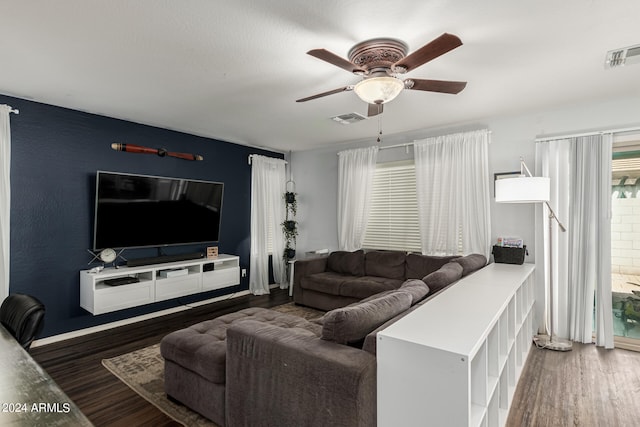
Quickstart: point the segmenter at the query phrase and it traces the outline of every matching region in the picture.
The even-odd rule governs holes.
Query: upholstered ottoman
[[[321,336],[322,326],[299,317],[263,308],[248,308],[207,321],[196,324],[184,329],[173,332],[161,340],[161,354],[165,360],[164,385],[167,395],[221,426],[225,426],[226,343],[226,333],[228,328],[235,323],[249,319],[286,328],[298,328],[313,336]]]

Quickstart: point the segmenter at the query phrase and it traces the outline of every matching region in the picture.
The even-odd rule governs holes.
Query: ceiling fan
[[[303,102],[346,91],[354,91],[361,99],[369,104],[368,115],[372,116],[382,113],[383,105],[392,100],[404,89],[457,94],[465,88],[467,82],[421,79],[409,78],[401,81],[397,76],[409,72],[430,61],[462,45],[461,39],[454,35],[445,33],[408,55],[407,54],[408,46],[402,41],[389,38],[378,38],[365,41],[353,46],[348,53],[348,60],[324,49],[313,49],[306,53],[364,78],[359,83],[342,87],[296,100],[296,102]]]

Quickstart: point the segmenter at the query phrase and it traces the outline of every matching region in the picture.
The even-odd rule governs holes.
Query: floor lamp
[[[496,180],[495,185],[495,198],[497,203],[544,203],[548,209],[549,225],[548,229],[549,249],[548,266],[549,264],[549,307],[550,323],[549,327],[550,331],[549,335],[536,335],[535,340],[539,347],[559,351],[568,351],[572,349],[572,345],[571,341],[558,338],[554,336],[553,293],[553,271],[552,242],[553,220],[555,221],[562,232],[566,232],[566,228],[562,224],[549,204],[550,196],[550,178],[546,177],[534,177],[526,165],[523,159],[520,159],[521,171],[520,176],[515,178],[508,178]]]

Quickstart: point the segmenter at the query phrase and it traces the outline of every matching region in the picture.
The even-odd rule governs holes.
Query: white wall
[[[611,240],[612,262],[612,273],[617,273],[633,275],[640,275],[640,198],[613,198],[612,201]]]
[[[532,170],[534,165],[535,138],[542,135],[551,136],[640,125],[640,96],[598,102],[515,116],[486,118],[473,123],[464,123],[446,128],[419,130],[401,135],[385,136],[382,145],[393,145],[427,137],[483,128],[488,128],[492,133],[489,155],[490,176],[486,178],[493,181],[493,173],[519,170],[519,157],[523,157]],[[333,250],[337,248],[337,223],[336,219],[337,203],[337,152],[345,149],[373,145],[372,139],[314,150],[294,152],[291,159],[296,187],[299,196],[298,217],[300,224],[300,232],[297,243],[298,254],[311,250],[326,248]],[[534,205],[492,204],[491,224],[493,237],[506,235],[522,237],[530,250],[525,262],[535,262]],[[403,148],[380,151],[379,161],[391,161],[407,156]],[[539,285],[536,293],[538,301],[544,298],[544,291]],[[538,319],[544,318],[541,311],[542,304],[538,304]]]

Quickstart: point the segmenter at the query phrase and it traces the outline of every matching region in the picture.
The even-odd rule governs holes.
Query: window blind
[[[421,248],[416,190],[415,168],[413,161],[378,163],[374,177],[370,210],[363,247],[373,249],[403,250],[420,252]]]
[[[274,232],[280,231],[280,228],[274,231],[273,218],[274,208],[271,200],[269,199],[267,202],[267,210],[268,214],[267,221],[267,250],[268,254],[273,255],[273,244]]]

